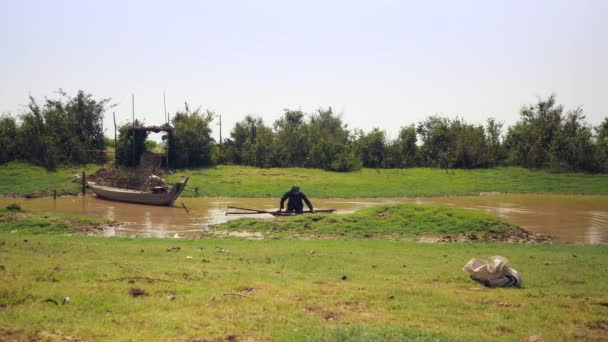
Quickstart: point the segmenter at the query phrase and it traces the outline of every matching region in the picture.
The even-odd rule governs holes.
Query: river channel
[[[480,196],[413,198],[348,199],[312,199],[316,208],[337,208],[338,214],[349,213],[362,208],[385,203],[411,203],[438,204],[484,211],[498,216],[509,222],[520,226],[530,231],[554,236],[563,242],[573,242],[594,244],[608,242],[608,196],[525,194],[488,194]],[[94,196],[72,197],[25,199],[0,198],[0,206],[4,207],[10,203],[17,202],[25,209],[60,212],[119,221],[121,225],[107,231],[105,235],[118,236],[168,237],[185,237],[195,235],[212,225],[244,216],[226,216],[226,207],[231,206],[275,210],[278,205],[279,199],[227,198],[180,198],[176,204],[184,203],[189,210],[188,214],[183,207],[157,207],[115,202],[99,199]],[[252,217],[272,219],[272,215],[252,215]]]

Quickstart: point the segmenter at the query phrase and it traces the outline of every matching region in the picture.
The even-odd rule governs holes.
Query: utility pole
[[[171,142],[172,136],[172,132],[165,132],[167,133],[166,138],[167,136],[166,147],[166,165],[168,171],[169,169],[169,146]],[[166,124],[169,125],[169,118],[166,107],[166,101],[165,90],[163,90],[163,94],[164,112],[165,116]]]
[[[116,123],[115,112],[113,112],[114,130],[115,156],[115,166],[117,170],[118,168],[118,159],[117,146],[118,148],[117,141],[117,128]]]
[[[222,161],[223,150],[222,139],[222,117],[220,113],[219,118],[219,128],[220,146],[220,156],[219,160],[221,164]]]
[[[134,93],[132,93],[132,165],[134,168],[135,164],[135,120],[134,101]]]
[[[165,119],[167,124],[169,124],[169,118],[167,113],[166,104],[165,90],[163,90],[163,97],[164,109]]]

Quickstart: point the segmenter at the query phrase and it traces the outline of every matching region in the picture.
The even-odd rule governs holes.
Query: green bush
[[[7,211],[8,210],[15,211],[21,211],[22,209],[20,205],[16,203],[12,203],[6,206]]]

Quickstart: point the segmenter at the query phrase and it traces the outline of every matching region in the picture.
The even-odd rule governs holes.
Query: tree
[[[307,128],[304,119],[304,113],[300,110],[290,110],[286,109],[282,117],[277,120],[274,125],[276,135],[275,156],[279,167],[301,167],[305,166],[306,159],[309,149],[306,138],[307,134]]]
[[[348,171],[360,168],[360,163],[357,162],[353,152],[349,145],[349,140],[350,134],[348,130],[347,125],[343,123],[341,117],[334,114],[332,108],[330,107],[326,109],[321,108],[311,115],[307,130],[307,145],[309,149],[306,160],[306,166],[310,167],[321,168],[325,170],[338,171]]]
[[[232,163],[247,165],[263,167],[264,165],[269,166],[271,163],[273,149],[274,135],[271,128],[266,126],[261,118],[247,115],[244,120],[236,123],[230,134],[231,137],[227,144],[228,158]]]
[[[0,164],[1,164],[17,159],[18,154],[16,142],[17,138],[17,127],[15,119],[13,117],[6,115],[2,115],[0,118],[0,146],[3,146],[0,149]]]
[[[148,136],[148,132],[144,130],[130,130],[129,127],[140,127],[144,125],[136,119],[134,124],[128,123],[123,125],[118,129],[119,133],[115,153],[118,164],[128,166],[134,167],[138,165],[141,155],[146,151],[146,147],[145,143]]]
[[[357,137],[355,143],[355,150],[364,167],[377,168],[381,168],[385,167],[386,155],[386,141],[385,132],[380,130],[379,128],[373,128],[370,132],[366,134],[361,131],[356,131]]]
[[[176,113],[172,121],[174,127],[172,144],[169,148],[169,154],[170,163],[176,167],[183,167],[206,166],[213,164],[212,153],[212,147],[215,141],[211,136],[211,130],[210,125],[215,115],[212,111],[201,112],[200,107],[191,112],[186,102],[184,110]]]
[[[557,105],[555,95],[551,95],[548,99],[544,100],[540,99],[537,104],[524,107],[520,110],[520,121],[513,126],[509,128],[506,140],[506,144],[510,151],[510,157],[512,162],[518,165],[530,168],[540,168],[548,166],[549,158],[549,150],[554,137],[558,131],[562,120],[563,106]]]
[[[430,166],[443,168],[447,171],[453,167],[456,161],[456,156],[454,132],[450,128],[450,122],[447,118],[443,118],[436,116],[431,116],[417,126],[417,132],[420,136],[423,144],[421,148],[421,155],[426,165]]]
[[[417,162],[417,148],[416,144],[417,138],[415,124],[408,125],[410,126],[401,127],[397,139],[390,144],[387,148],[388,150],[388,154],[387,158],[389,167],[393,167],[402,168],[415,166]]]
[[[463,168],[475,168],[487,166],[487,159],[486,142],[484,129],[482,126],[469,124],[460,119],[457,118],[449,122],[449,135],[452,137],[454,146],[454,167]]]
[[[595,128],[597,134],[596,145],[596,159],[599,170],[604,172],[608,172],[608,117],[606,117],[600,125]]]
[[[28,106],[29,112],[26,112],[21,115],[21,124],[18,130],[17,141],[17,146],[21,146],[21,152],[19,157],[24,160],[42,165],[46,165],[53,169],[57,161],[50,159],[46,152],[46,128],[41,110],[32,97],[30,97],[30,102]]]
[[[585,117],[581,108],[576,110],[569,112],[551,141],[549,152],[550,166],[555,169],[571,171],[596,171],[597,167],[595,161],[595,147],[592,141],[592,128],[584,122]]]
[[[503,165],[506,158],[506,152],[503,145],[502,146],[501,137],[503,124],[502,122],[498,122],[493,118],[488,118],[487,121],[485,130],[487,146],[486,145],[487,155],[487,166],[494,166]]]
[[[47,99],[41,108],[31,96],[27,111],[20,116],[21,124],[17,128],[17,133],[14,139],[20,148],[19,153],[14,153],[13,158],[18,158],[53,169],[60,164],[74,164],[97,163],[105,161],[105,146],[102,125],[103,113],[108,105],[109,99],[96,100],[81,90],[73,97],[60,90],[59,94],[61,95],[59,99]]]

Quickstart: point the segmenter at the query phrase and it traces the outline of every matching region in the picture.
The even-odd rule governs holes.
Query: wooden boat
[[[243,208],[231,206],[227,206],[226,215],[240,215],[263,214],[269,214],[275,216],[291,216],[296,214],[295,212],[279,211],[271,211],[255,209]],[[335,213],[337,209],[315,209],[314,212],[304,211],[300,214],[323,213]],[[239,211],[229,211],[229,209],[237,210]]]
[[[89,187],[98,197],[114,201],[134,203],[150,205],[165,206],[173,206],[174,203],[186,186],[188,179],[188,176],[186,179],[177,183],[168,191],[161,192],[136,190],[99,185],[93,182],[88,182]]]

